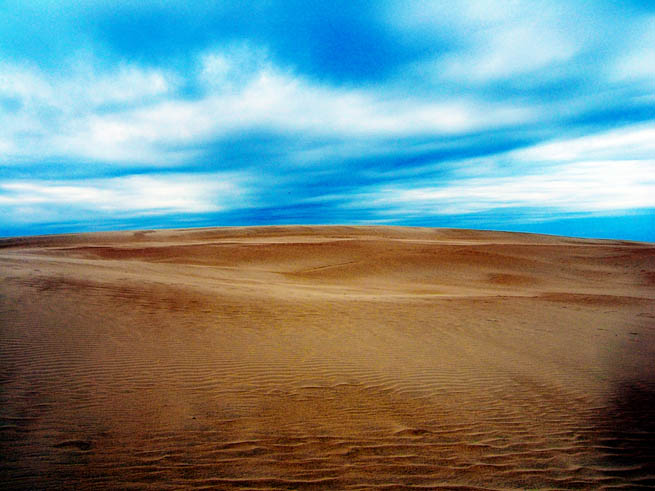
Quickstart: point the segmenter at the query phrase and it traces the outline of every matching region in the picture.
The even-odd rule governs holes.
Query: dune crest
[[[311,489],[432,488],[446,489],[655,487],[655,244],[480,231],[391,227],[286,226],[99,233],[0,240],[0,458],[0,481],[10,488],[126,488]]]

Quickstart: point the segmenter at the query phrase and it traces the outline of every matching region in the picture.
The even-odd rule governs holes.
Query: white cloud
[[[291,130],[308,131],[317,134],[329,134],[345,136],[373,136],[404,135],[422,131],[452,133],[479,126],[481,115],[475,113],[474,108],[458,101],[441,101],[430,103],[408,99],[383,99],[374,93],[358,90],[341,90],[314,85],[273,72],[262,72],[235,99],[215,101],[220,105],[230,108],[241,116],[239,123],[255,125],[262,123]]]
[[[29,216],[32,221],[41,221],[64,208],[69,216],[73,208],[77,214],[86,212],[117,215],[125,213],[133,214],[182,213],[213,212],[228,209],[238,202],[240,206],[245,206],[249,197],[243,186],[244,176],[221,174],[175,174],[173,175],[142,175],[80,181],[54,181],[36,180],[10,181],[0,182],[0,208],[8,208],[7,213],[15,218]]]
[[[114,161],[133,159],[137,162],[151,161],[164,155],[156,153],[145,141],[134,145],[131,149],[120,145],[133,137],[124,134],[123,130],[131,130],[112,123],[112,116],[119,118],[123,111],[157,101],[161,97],[170,96],[176,85],[175,77],[159,70],[141,68],[135,65],[121,65],[111,72],[99,72],[91,61],[77,61],[65,75],[45,74],[36,67],[12,65],[7,63],[0,63],[0,98],[16,101],[17,110],[0,112],[0,124],[5,132],[0,143],[0,161],[8,164],[21,163],[26,160],[56,157],[96,159]],[[119,106],[109,112],[102,108],[113,105]]]
[[[67,131],[53,139],[51,144],[62,151],[66,149],[88,157],[123,159],[142,161],[162,159],[171,162],[170,153],[161,154],[157,145],[193,144],[219,137],[229,132],[266,127],[277,130],[346,138],[406,136],[418,133],[451,134],[493,126],[500,126],[530,120],[533,116],[530,110],[490,104],[475,104],[471,101],[440,101],[428,103],[418,100],[383,99],[375,94],[354,90],[339,90],[315,85],[278,73],[265,70],[260,72],[239,91],[211,92],[202,99],[193,101],[171,100],[110,115],[93,115],[69,125]]]
[[[421,183],[411,187],[386,186],[360,197],[367,205],[388,208],[390,214],[458,214],[480,212],[502,208],[517,207],[576,212],[609,212],[634,209],[655,208],[655,128],[651,125],[637,125],[593,135],[543,144],[493,157],[462,162],[453,180],[438,186]]]
[[[391,22],[402,31],[415,31],[428,38],[435,33],[449,33],[448,39],[454,43],[451,49],[432,59],[424,60],[412,67],[419,73],[429,77],[436,83],[445,80],[482,83],[529,73],[571,60],[588,43],[597,35],[593,30],[575,23],[576,10],[582,7],[559,2],[505,1],[500,5],[492,0],[455,1],[421,0],[402,4],[401,8],[395,10]]]
[[[207,51],[199,57],[197,79],[210,90],[219,90],[223,92],[231,90],[236,90],[246,84],[260,72],[272,70],[272,64],[269,59],[269,53],[264,48],[256,48],[245,43],[235,43],[221,48]]]
[[[67,113],[85,111],[103,105],[136,102],[170,93],[176,85],[175,76],[160,70],[143,68],[136,65],[124,64],[118,66],[112,71],[99,71],[96,67],[97,63],[92,60],[79,60],[61,75],[45,73],[35,66],[0,63],[0,96],[19,98],[24,105],[38,105],[58,109]]]
[[[17,114],[6,114],[1,117],[9,137],[0,150],[5,162],[61,157],[130,164],[173,165],[186,162],[195,156],[194,152],[170,150],[178,146],[191,146],[216,139],[235,131],[268,128],[274,131],[296,132],[308,135],[355,139],[402,137],[420,133],[447,135],[523,122],[534,117],[530,109],[478,101],[467,98],[438,98],[428,101],[419,98],[393,96],[382,91],[330,87],[299,78],[272,65],[264,52],[233,46],[225,51],[209,52],[200,57],[198,70],[192,73],[206,92],[198,99],[184,99],[175,93],[176,77],[157,71],[122,65],[115,73],[98,75],[92,66],[77,68],[68,79],[49,79],[37,71],[0,68],[6,76],[0,91],[21,98],[25,104]],[[107,110],[98,110],[103,105],[116,104]]]
[[[655,155],[655,126],[650,124],[627,127],[587,136],[541,144],[511,153],[512,157],[527,163],[544,162],[558,162],[601,159],[605,160],[650,159]]]
[[[85,76],[65,81],[70,92],[94,105],[99,105],[117,103],[139,102],[145,99],[160,96],[171,92],[175,82],[174,77],[159,70],[149,69],[144,69],[134,66],[125,65],[120,67],[113,73],[98,75],[90,73]],[[89,81],[85,88],[79,78],[85,78]]]
[[[389,210],[389,214],[405,214],[409,216],[417,214],[460,214],[486,211],[499,208],[522,207],[579,212],[603,212],[655,207],[655,161],[589,161],[563,165],[548,169],[541,173],[503,177],[491,176],[458,180],[441,186],[428,186],[407,188],[391,186],[384,187],[374,192],[360,196],[365,205]]]
[[[480,212],[502,208],[517,207],[576,212],[612,212],[622,210],[655,208],[655,127],[651,124],[634,126],[582,137],[543,144],[485,159],[474,159],[456,173],[456,178],[437,187],[424,183],[409,187],[387,186],[364,195],[363,200],[370,206],[388,207],[391,214],[458,214]]]
[[[0,137],[0,155],[5,154],[7,154],[14,151],[13,142],[9,139]]]
[[[52,85],[41,72],[36,69],[23,66],[18,66],[2,63],[0,66],[0,95],[11,98],[18,98],[24,103],[28,103],[36,100],[56,102],[55,95]]]
[[[651,90],[655,89],[655,16],[651,16],[643,21],[635,28],[633,33],[624,33],[630,41],[624,50],[619,51],[619,55],[614,65],[611,69],[610,78],[617,81],[640,80],[646,81],[649,85]]]
[[[471,52],[464,55],[460,54],[447,60],[444,67],[444,72],[447,77],[458,79],[470,79],[478,81],[484,81],[508,77],[537,70],[552,64],[570,59],[576,52],[575,42],[566,38],[564,34],[549,26],[536,23],[528,24],[522,23],[515,25],[503,26],[490,28],[487,32],[481,33],[477,48]]]

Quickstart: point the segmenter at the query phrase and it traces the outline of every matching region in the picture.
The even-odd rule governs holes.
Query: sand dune
[[[386,227],[254,227],[87,234],[0,240],[0,485],[8,489],[76,488],[353,489],[648,488],[655,486],[655,244],[494,232]]]

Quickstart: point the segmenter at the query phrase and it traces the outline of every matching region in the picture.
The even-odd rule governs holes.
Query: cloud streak
[[[72,213],[77,217],[159,215],[178,213],[195,213],[223,211],[233,207],[237,199],[242,206],[250,199],[242,186],[243,177],[213,174],[209,175],[152,175],[147,175],[80,181],[46,181],[40,180],[4,182],[0,184],[0,209],[8,209],[8,219],[20,222],[51,222],[64,219]]]
[[[391,96],[381,91],[332,88],[284,73],[262,60],[253,59],[252,55],[234,58],[229,54],[213,52],[202,56],[198,78],[187,79],[187,83],[204,85],[204,94],[193,99],[186,99],[175,94],[168,98],[160,97],[170,92],[175,78],[158,71],[123,66],[112,76],[95,76],[92,69],[65,79],[49,80],[37,71],[5,66],[0,88],[7,98],[15,97],[22,109],[18,115],[5,115],[6,128],[13,134],[4,151],[5,159],[19,161],[60,156],[105,161],[154,164],[188,162],[194,155],[175,152],[175,146],[186,146],[253,129],[353,140],[365,138],[389,139],[417,135],[449,135],[495,127],[502,127],[534,120],[535,116],[530,108],[466,99],[446,98],[430,101],[404,96]]]
[[[366,206],[380,207],[389,215],[448,215],[465,214],[507,208],[523,208],[538,209],[555,214],[559,212],[612,212],[655,208],[655,161],[592,161],[576,163],[547,170],[538,174],[506,177],[485,176],[452,181],[438,187],[385,187],[375,192],[361,197]]]

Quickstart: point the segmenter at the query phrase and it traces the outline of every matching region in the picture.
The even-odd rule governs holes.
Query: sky
[[[0,0],[0,237],[107,230],[279,224],[374,224],[509,230],[576,236],[655,241],[655,1],[330,0],[193,1]]]

